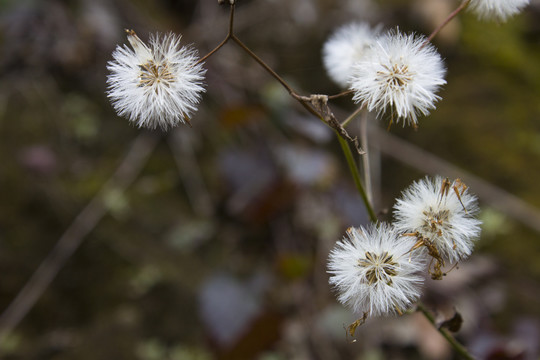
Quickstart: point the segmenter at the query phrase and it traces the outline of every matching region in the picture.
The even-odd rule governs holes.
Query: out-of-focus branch
[[[188,199],[194,211],[197,215],[207,217],[211,216],[214,208],[211,197],[204,180],[201,169],[197,161],[191,140],[186,137],[193,134],[187,134],[176,128],[167,138],[168,142],[178,169],[178,173],[184,185]]]
[[[383,153],[400,161],[424,172],[434,175],[440,175],[453,178],[461,178],[474,192],[481,200],[532,229],[540,233],[540,210],[528,204],[519,198],[496,186],[422,149],[383,130],[372,126],[371,139],[371,146],[376,147]]]
[[[65,231],[56,244],[7,308],[0,317],[0,346],[7,335],[13,330],[32,308],[70,257],[80,245],[84,239],[95,227],[108,211],[103,199],[113,190],[122,192],[136,179],[159,140],[158,136],[143,133],[134,140],[129,151],[115,172],[94,197],[79,214]]]

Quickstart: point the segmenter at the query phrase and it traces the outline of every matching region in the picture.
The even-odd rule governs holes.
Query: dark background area
[[[144,41],[150,32],[181,32],[184,44],[192,44],[203,56],[226,36],[228,7],[219,7],[216,0],[135,0],[1,1],[0,10],[0,311],[6,308],[85,206],[97,196],[108,211],[96,224],[88,223],[89,233],[29,313],[0,344],[1,359],[265,359],[452,359],[452,353],[440,336],[418,313],[390,319],[373,319],[357,330],[357,343],[347,343],[343,326],[356,318],[338,303],[327,282],[326,263],[328,252],[349,226],[365,225],[367,217],[333,133],[291,99],[282,87],[232,42],[207,61],[207,92],[191,123],[166,134],[139,130],[115,114],[106,97],[106,66],[116,45],[126,43],[124,28],[134,29]],[[423,301],[443,319],[455,306],[465,319],[457,338],[483,359],[538,359],[540,331],[540,247],[539,242],[540,168],[540,5],[535,0],[524,12],[503,24],[479,21],[470,13],[461,14],[434,41],[448,66],[447,85],[438,93],[443,97],[431,115],[420,119],[419,129],[393,127],[386,133],[386,121],[370,119],[370,150],[377,212],[388,221],[395,197],[414,180],[433,172],[454,176],[442,161],[443,173],[423,159],[431,154],[458,167],[466,184],[476,184],[471,173],[487,182],[470,190],[480,196],[483,232],[473,256],[439,283],[428,282]],[[448,0],[294,0],[238,0],[234,32],[300,93],[340,93],[322,69],[321,46],[333,30],[346,22],[363,20],[393,28],[427,34],[459,4]],[[116,183],[99,193],[131,148],[139,143],[150,152],[129,187]],[[348,97],[330,104],[341,120],[356,108]],[[414,145],[416,165],[401,158],[403,144]],[[513,193],[522,213],[504,196]],[[402,142],[382,142],[378,133]],[[358,124],[351,124],[350,131],[357,134]]]

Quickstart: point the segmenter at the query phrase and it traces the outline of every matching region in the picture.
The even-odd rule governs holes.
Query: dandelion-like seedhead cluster
[[[436,279],[442,278],[445,260],[455,263],[469,256],[481,231],[476,198],[459,179],[451,183],[446,178],[422,179],[405,190],[394,206],[394,224],[381,223],[347,230],[347,237],[338,242],[330,253],[328,262],[329,282],[338,291],[338,301],[364,316],[348,328],[350,333],[369,316],[400,314],[414,304],[420,296],[426,270]],[[424,37],[392,30],[380,35],[380,27],[372,28],[368,24],[354,23],[338,29],[323,46],[323,63],[333,81],[354,91],[353,100],[379,116],[389,114],[391,121],[416,126],[420,115],[428,115],[440,98],[436,93],[445,82],[446,70],[441,57],[432,44]],[[132,31],[128,31],[128,39],[133,49],[119,45],[113,53],[114,60],[108,63],[108,96],[117,112],[140,127],[167,129],[188,121],[201,99],[205,71],[194,49],[180,45],[180,37],[173,34],[153,35],[148,46]],[[503,20],[521,10],[530,0],[470,0],[470,8],[484,18],[494,17]],[[225,41],[204,58],[216,52]],[[435,261],[433,273],[428,268]]]
[[[395,228],[402,233],[413,233],[418,238],[429,241],[435,246],[442,258],[454,263],[469,257],[474,247],[474,242],[481,233],[481,222],[475,217],[478,212],[477,200],[461,182],[450,183],[441,177],[437,177],[433,179],[425,178],[414,183],[404,191],[394,206]]]
[[[330,284],[334,285],[338,292],[338,300],[357,313],[368,313],[373,316],[398,313],[409,308],[420,296],[423,279],[421,273],[426,265],[420,252],[409,252],[414,243],[410,238],[400,236],[389,224],[383,223],[366,228],[348,228],[347,233],[348,237],[337,243],[329,255],[328,270],[331,275]]]
[[[380,26],[373,28],[366,23],[351,23],[338,28],[325,43],[323,47],[323,63],[328,74],[333,81],[344,88],[348,88],[350,84],[354,64],[361,60],[380,32]]]
[[[426,178],[414,183],[405,190],[394,206],[394,222],[390,224],[383,223],[365,228],[351,228],[347,230],[348,238],[338,242],[330,253],[328,263],[328,271],[331,275],[329,281],[338,291],[338,300],[357,313],[363,314],[363,320],[368,316],[389,315],[408,308],[420,297],[421,287],[427,269],[434,279],[441,279],[445,259],[455,263],[469,256],[473,249],[474,242],[480,234],[480,221],[475,218],[478,212],[477,199],[459,179],[452,182],[441,177]]]
[[[387,33],[377,39],[361,60],[355,63],[350,87],[354,92],[353,100],[366,106],[369,111],[376,111],[379,116],[389,112],[391,120],[396,122],[403,121],[403,125],[410,124],[416,126],[418,115],[428,115],[430,110],[435,108],[435,104],[440,98],[436,93],[446,82],[444,78],[446,71],[441,57],[435,49],[424,37],[401,33],[396,30]]]
[[[472,253],[474,242],[479,236],[481,222],[476,218],[478,207],[476,198],[459,179],[452,182],[441,177],[426,178],[412,184],[401,196],[394,207],[394,223],[348,230],[348,238],[338,242],[330,253],[328,262],[329,282],[337,289],[339,301],[363,316],[348,327],[350,335],[369,316],[393,314],[407,308],[419,298],[424,271],[430,274],[432,279],[441,280],[446,262],[455,263],[466,258]],[[446,71],[442,58],[431,43],[424,37],[392,30],[380,35],[365,25],[353,24],[338,29],[325,44],[323,50],[323,62],[331,78],[342,85],[347,83],[354,93],[353,100],[380,116],[388,114],[391,122],[402,122],[416,127],[419,115],[428,115],[440,98],[437,93],[446,82],[445,78]],[[502,3],[504,0],[471,0],[471,6],[484,6],[488,3]],[[519,8],[524,0],[517,0],[512,6],[507,3],[503,6]]]
[[[108,63],[107,67],[110,72],[107,82],[108,86],[108,96],[119,115],[127,118],[138,126],[154,129],[160,127],[165,130],[185,122],[189,122],[190,115],[194,112],[204,90],[203,83],[205,71],[198,61],[197,51],[185,46],[180,46],[181,37],[171,33],[163,35],[151,35],[149,47],[132,31],[128,31],[128,38],[133,50],[125,46],[118,46],[113,53],[114,60]]]
[[[510,17],[520,12],[523,8],[529,4],[530,0],[470,0],[469,8],[481,19],[488,20],[495,19],[493,20],[506,21]]]

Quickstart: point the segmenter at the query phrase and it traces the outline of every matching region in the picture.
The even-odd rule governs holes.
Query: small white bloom
[[[371,28],[367,23],[351,23],[338,28],[330,37],[323,46],[323,61],[326,71],[334,82],[346,88],[350,86],[350,78],[352,74],[353,66],[357,61],[361,60],[366,51],[371,45],[380,31],[380,27]]]
[[[452,263],[466,258],[472,253],[474,242],[481,232],[481,222],[475,217],[479,209],[476,197],[470,193],[465,185],[459,179],[451,183],[442,177],[426,178],[414,183],[402,193],[401,197],[394,206],[395,228],[402,233],[415,233],[420,240],[425,239],[435,246],[441,257],[447,259]]]
[[[418,114],[428,115],[430,109],[435,109],[435,102],[441,98],[435,94],[441,85],[445,84],[444,76],[446,71],[440,55],[430,43],[425,43],[426,38],[403,34],[397,31],[390,31],[376,40],[362,60],[355,64],[351,84],[351,88],[355,93],[353,100],[363,103],[369,111],[377,110],[378,116],[389,111],[391,115],[391,121],[403,119],[403,122],[416,126]]]
[[[421,252],[410,252],[411,248],[414,244],[410,237],[400,237],[396,231],[389,225],[382,223],[378,225],[372,225],[367,228],[348,228],[347,233],[348,237],[337,243],[334,249],[330,252],[328,266],[331,276],[329,281],[339,292],[338,300],[357,313],[362,313],[374,316],[397,313],[410,307],[420,296],[423,279],[420,273],[425,267],[424,257]]]
[[[110,72],[107,82],[108,86],[108,96],[119,115],[127,118],[139,126],[153,129],[159,126],[165,130],[187,121],[201,99],[201,94],[204,90],[202,82],[204,78],[205,71],[201,64],[197,63],[198,59],[196,51],[188,47],[180,46],[181,37],[171,33],[162,36],[154,35],[150,37],[150,46],[147,46],[131,29],[127,36],[133,50],[125,46],[118,46],[113,53],[114,60],[108,63],[107,67]]]
[[[529,0],[471,0],[469,6],[470,9],[481,19],[494,19],[502,21],[506,21],[510,17],[520,12],[523,8],[529,4]]]

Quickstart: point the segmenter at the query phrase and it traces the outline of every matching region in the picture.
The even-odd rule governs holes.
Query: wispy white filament
[[[425,43],[425,38],[411,34],[403,34],[396,30],[389,32],[378,38],[361,60],[355,64],[350,88],[354,91],[354,100],[363,104],[371,111],[375,111],[380,115],[387,113],[391,116],[392,121],[416,125],[419,114],[428,115],[430,110],[435,108],[435,102],[441,98],[435,94],[442,85],[446,83],[444,78],[446,70],[440,55],[430,43]]]
[[[195,110],[201,98],[201,94],[204,90],[203,83],[205,71],[201,64],[197,63],[198,59],[196,51],[188,47],[180,46],[181,37],[171,33],[163,35],[151,35],[149,47],[132,31],[128,31],[128,38],[133,50],[125,46],[118,46],[113,53],[114,60],[108,63],[107,67],[110,72],[107,82],[108,86],[108,96],[119,115],[127,118],[140,127],[154,128],[159,127],[165,130],[187,121]]]
[[[426,177],[414,183],[404,191],[394,206],[394,225],[399,232],[406,233],[416,233],[419,237],[431,241],[442,257],[453,263],[466,258],[472,253],[474,242],[481,233],[481,223],[476,217],[479,210],[476,197],[467,190],[462,192],[463,188],[450,186],[443,192],[443,177],[430,178]]]
[[[530,0],[471,0],[469,6],[470,9],[481,19],[489,20],[492,19],[502,21],[506,21],[510,17],[520,12],[523,8],[529,4]]]
[[[348,237],[338,242],[329,255],[328,271],[331,275],[329,282],[334,285],[338,293],[338,300],[358,314],[367,313],[371,316],[386,315],[395,313],[409,308],[420,296],[423,278],[420,274],[425,266],[424,259],[421,252],[409,252],[414,244],[410,237],[400,237],[396,231],[389,225],[383,223],[379,225],[372,225],[367,228],[348,228],[347,233]]]
[[[325,43],[323,47],[323,61],[326,71],[334,82],[345,88],[349,87],[354,64],[362,59],[366,52],[373,42],[380,31],[380,27],[372,28],[366,23],[351,23],[338,28]]]

